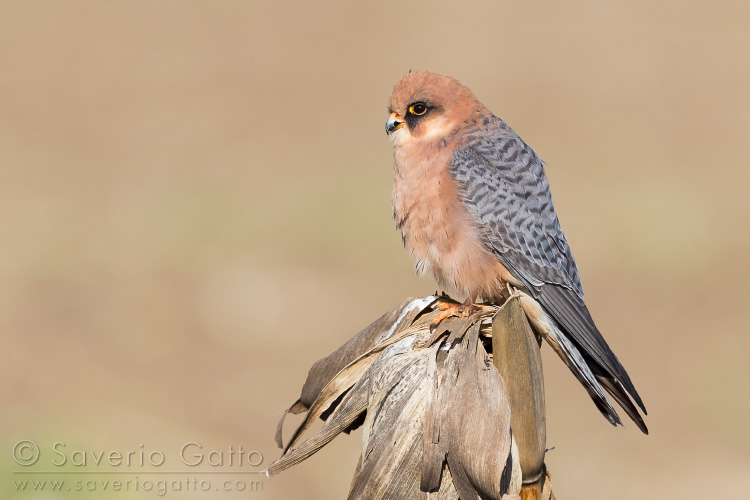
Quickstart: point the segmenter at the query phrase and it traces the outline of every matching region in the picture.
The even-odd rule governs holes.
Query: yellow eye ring
[[[423,103],[419,102],[410,106],[408,110],[412,115],[419,116],[424,115],[427,111],[427,106]]]

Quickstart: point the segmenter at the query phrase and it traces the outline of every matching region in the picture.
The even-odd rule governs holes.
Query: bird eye
[[[420,102],[421,103],[416,103],[410,106],[409,108],[409,112],[414,115],[416,116],[420,116],[425,114],[428,108],[425,104]]]

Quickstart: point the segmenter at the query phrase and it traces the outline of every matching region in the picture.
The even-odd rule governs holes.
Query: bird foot
[[[471,302],[467,301],[462,304],[457,304],[449,302],[441,302],[438,306],[438,308],[441,312],[433,319],[432,324],[433,326],[437,326],[440,322],[449,317],[455,316],[458,317],[467,317],[472,312],[476,311],[479,308]]]

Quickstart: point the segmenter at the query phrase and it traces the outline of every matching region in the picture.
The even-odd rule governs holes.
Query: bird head
[[[388,108],[390,115],[386,124],[386,131],[394,146],[420,141],[438,140],[457,133],[468,121],[474,113],[480,113],[485,109],[476,99],[472,91],[453,78],[444,75],[423,71],[408,73],[396,84],[391,95]]]

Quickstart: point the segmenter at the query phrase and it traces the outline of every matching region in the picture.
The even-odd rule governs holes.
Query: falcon
[[[597,328],[586,305],[576,263],[555,211],[542,160],[508,125],[477,100],[472,91],[452,77],[421,71],[408,73],[396,84],[390,97],[386,130],[394,149],[393,215],[407,251],[413,259],[418,274],[431,274],[442,288],[468,296],[462,305],[445,307],[438,320],[453,314],[469,314],[478,298],[492,304],[502,304],[511,293],[518,293],[524,311],[533,327],[561,358],[583,386],[604,417],[615,426],[623,424],[606,393],[617,402],[643,433],[649,433],[636,405],[646,414],[646,409],[628,374]]]

